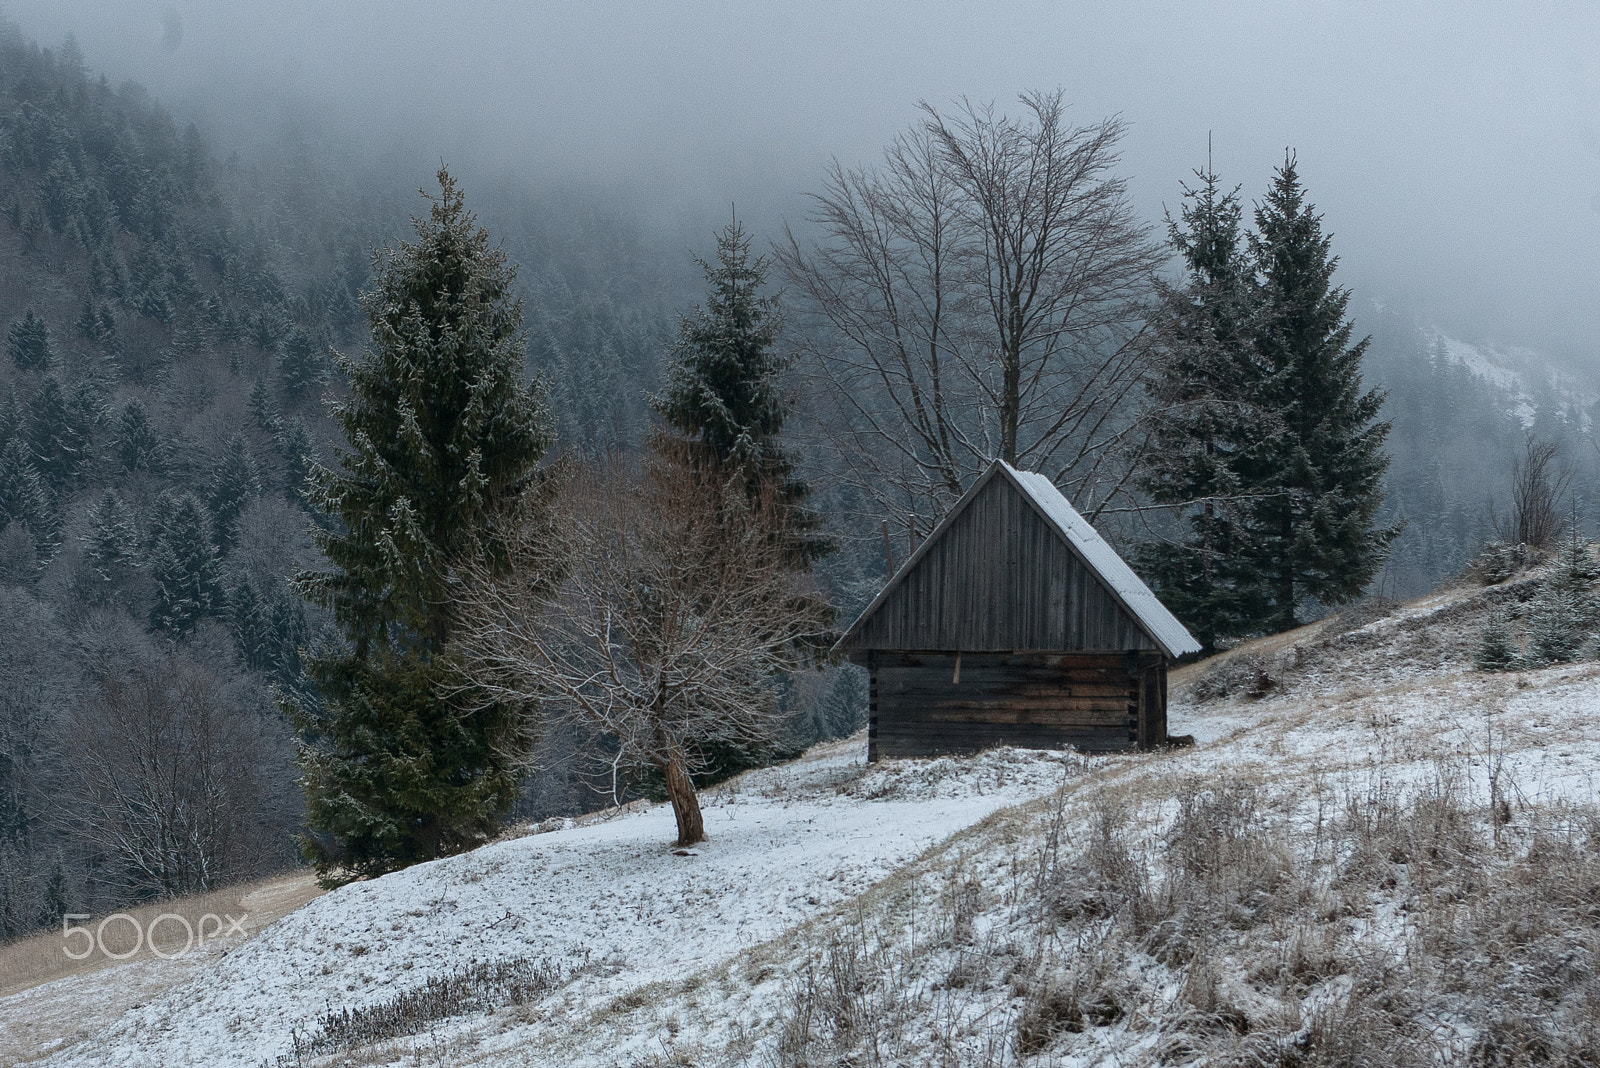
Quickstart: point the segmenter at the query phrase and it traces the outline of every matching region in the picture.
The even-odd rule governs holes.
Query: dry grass
[[[422,1035],[443,1019],[475,1013],[489,1013],[500,1007],[526,1005],[543,997],[563,982],[562,968],[549,962],[515,958],[490,962],[480,962],[443,976],[431,977],[422,984],[360,1009],[330,1008],[316,1021],[308,1034],[293,1033],[294,1053],[278,1059],[281,1065],[301,1065],[305,1060],[354,1051],[398,1038]]]
[[[938,1064],[993,1065],[1111,1060],[1124,1065],[1188,1064],[1297,1066],[1462,1064],[1488,1066],[1600,1064],[1600,812],[1583,807],[1524,809],[1507,825],[1504,812],[1467,803],[1460,768],[1442,764],[1431,782],[1410,788],[1379,778],[1310,800],[1275,798],[1259,783],[1193,777],[1164,785],[1176,795],[1167,804],[1127,789],[1063,790],[1053,811],[1038,820],[1012,883],[971,870],[1000,843],[969,843],[962,859],[951,858],[843,928],[818,932],[798,965],[769,1059],[777,1066]],[[907,900],[933,905],[914,938],[906,919]]]
[[[295,874],[243,884],[200,895],[159,901],[120,912],[133,918],[139,931],[148,932],[157,917],[178,916],[183,922],[165,919],[154,927],[155,941],[142,937],[136,947],[136,926],[118,918],[104,924],[105,915],[74,921],[98,935],[99,942],[89,957],[75,961],[65,951],[82,952],[85,942],[80,935],[67,942],[60,930],[33,935],[0,946],[0,998],[55,979],[129,962],[148,961],[181,953],[188,939],[192,950],[200,949],[202,929],[210,942],[229,935],[236,942],[241,928],[248,935],[321,894],[311,875]]]

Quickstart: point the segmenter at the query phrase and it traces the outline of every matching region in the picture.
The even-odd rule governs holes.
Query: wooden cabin
[[[984,472],[892,577],[834,648],[871,672],[867,759],[971,753],[997,745],[1106,751],[1152,748],[1166,743],[1167,663],[1201,646],[1046,477],[996,461]]]

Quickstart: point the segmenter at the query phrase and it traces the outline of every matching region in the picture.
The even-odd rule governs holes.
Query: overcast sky
[[[94,68],[142,82],[179,113],[210,117],[214,141],[248,143],[254,131],[300,109],[315,110],[330,127],[405,146],[420,161],[440,158],[526,175],[531,185],[577,179],[633,190],[657,211],[702,215],[735,201],[762,226],[798,212],[830,156],[863,163],[928,100],[1012,98],[1021,89],[1063,87],[1084,122],[1118,111],[1133,124],[1123,158],[1141,208],[1155,219],[1213,138],[1216,168],[1255,198],[1290,145],[1359,297],[1418,304],[1454,331],[1568,350],[1600,373],[1600,48],[1600,4],[1246,2],[1070,3],[784,0],[780,2],[569,2],[365,0],[0,0],[0,8],[45,46],[74,31]]]

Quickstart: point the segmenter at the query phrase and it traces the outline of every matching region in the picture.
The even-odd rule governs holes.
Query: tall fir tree
[[[283,422],[274,439],[283,467],[283,487],[286,493],[294,499],[302,502],[306,499],[308,480],[314,468],[316,450],[308,429],[302,419],[297,416]]]
[[[665,392],[651,400],[656,410],[687,446],[687,461],[701,473],[722,479],[741,478],[751,499],[762,498],[774,510],[787,555],[797,570],[806,570],[833,549],[832,541],[819,533],[820,520],[807,505],[811,487],[795,475],[795,462],[779,441],[790,406],[782,395],[781,380],[787,364],[775,345],[782,325],[777,298],[762,292],[768,268],[764,258],[751,256],[751,240],[737,219],[716,235],[716,263],[699,260],[710,291],[706,303],[681,319]]]
[[[331,610],[347,639],[346,648],[309,659],[308,669],[321,701],[292,703],[288,710],[306,739],[301,756],[311,835],[302,843],[326,881],[376,874],[474,846],[493,833],[514,799],[516,777],[502,747],[518,729],[521,709],[495,705],[462,712],[445,695],[459,678],[449,652],[454,631],[453,578],[467,562],[498,570],[506,561],[505,539],[521,508],[532,506],[543,483],[537,467],[547,447],[541,398],[524,380],[525,340],[513,269],[474,218],[453,178],[442,168],[428,216],[414,220],[416,239],[380,256],[365,304],[370,323],[370,347],[360,360],[340,359],[349,380],[349,397],[333,410],[350,448],[335,469],[316,469],[314,503],[334,521],[316,537],[333,570],[299,576],[300,591]]]
[[[1378,419],[1385,397],[1380,390],[1363,390],[1360,366],[1370,338],[1352,343],[1353,326],[1346,318],[1350,292],[1332,283],[1338,260],[1299,179],[1292,154],[1276,172],[1270,190],[1256,210],[1250,245],[1259,287],[1254,349],[1262,380],[1254,391],[1258,407],[1274,416],[1258,425],[1256,440],[1241,460],[1240,470],[1253,495],[1247,507],[1252,543],[1246,549],[1246,561],[1267,579],[1269,624],[1276,630],[1296,626],[1298,608],[1311,597],[1325,605],[1343,603],[1359,595],[1377,573],[1399,528],[1375,527],[1388,459],[1382,448],[1391,424]]]
[[[1160,285],[1161,309],[1155,334],[1161,359],[1148,387],[1154,411],[1152,431],[1140,484],[1154,502],[1176,508],[1183,530],[1173,539],[1153,541],[1139,548],[1140,561],[1167,603],[1208,650],[1220,639],[1244,633],[1258,625],[1267,604],[1259,578],[1245,560],[1241,508],[1249,493],[1237,463],[1268,415],[1253,402],[1260,381],[1253,347],[1256,307],[1253,271],[1247,254],[1237,187],[1227,191],[1210,166],[1195,172],[1199,185],[1184,188],[1179,218],[1167,217],[1169,242],[1187,269],[1183,286]]]
[[[326,378],[325,364],[317,341],[303,328],[296,326],[289,331],[281,344],[280,374],[284,395],[293,403],[309,396],[314,398],[321,390]]]
[[[0,454],[0,530],[12,523],[18,524],[31,534],[37,551],[43,556],[56,542],[60,526],[49,493],[33,462],[31,451],[20,437],[14,437]]]
[[[90,457],[92,433],[97,414],[93,398],[83,384],[69,395],[53,375],[46,375],[28,402],[24,420],[24,431],[33,453],[35,466],[48,484],[58,491],[72,484]]]
[[[107,585],[113,585],[137,562],[139,543],[137,523],[131,509],[115,490],[107,488],[87,513],[89,529],[84,538],[86,555],[99,578]]]

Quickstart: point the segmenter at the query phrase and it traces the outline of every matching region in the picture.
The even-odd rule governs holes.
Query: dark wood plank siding
[[[1149,655],[1026,654],[1022,655],[962,654],[960,682],[954,682],[956,656],[944,653],[878,653],[873,657],[873,709],[869,759],[969,753],[1001,744],[1033,748],[1115,751],[1165,741],[1164,708],[1157,714],[1151,699],[1160,693],[1149,673]],[[1154,743],[1145,740],[1159,715],[1160,738]]]
[[[863,625],[849,645],[854,650],[955,650],[978,651],[1051,650],[1117,651],[1158,648],[1022,494],[1004,478],[993,478],[958,516]]]

